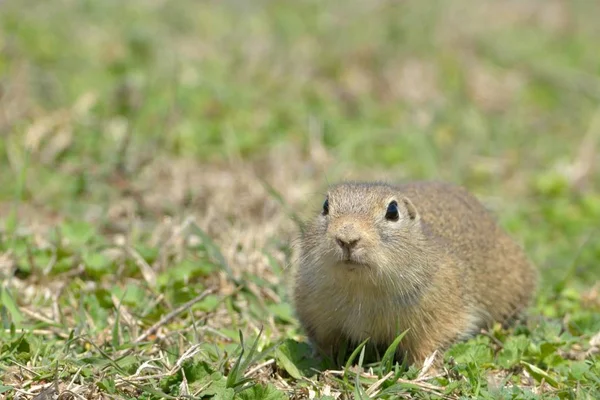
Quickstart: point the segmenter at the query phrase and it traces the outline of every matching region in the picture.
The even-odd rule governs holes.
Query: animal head
[[[321,210],[314,218],[302,239],[300,261],[300,268],[318,275],[325,274],[334,279],[351,282],[372,283],[375,288],[392,285],[399,290],[405,281],[407,287],[412,287],[418,279],[416,268],[421,261],[423,239],[420,215],[417,208],[409,199],[392,186],[381,183],[364,183],[348,182],[330,187],[324,198]]]

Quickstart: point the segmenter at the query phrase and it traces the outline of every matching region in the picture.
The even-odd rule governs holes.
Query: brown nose
[[[359,241],[361,237],[347,237],[337,236],[336,239],[337,244],[346,252],[350,252],[356,245]]]

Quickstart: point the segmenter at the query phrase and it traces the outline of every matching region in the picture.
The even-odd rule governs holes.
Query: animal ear
[[[412,202],[406,197],[402,197],[402,202],[406,211],[408,215],[411,220],[416,220],[419,216],[419,214],[416,208]]]

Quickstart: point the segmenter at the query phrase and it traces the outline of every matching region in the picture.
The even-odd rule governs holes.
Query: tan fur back
[[[489,211],[472,195],[460,187],[443,183],[428,183],[424,182],[400,185],[397,189],[410,198],[417,207],[421,215],[425,231],[445,240],[445,244],[464,264],[472,273],[474,278],[473,295],[478,301],[486,305],[486,309],[495,320],[511,317],[514,310],[527,306],[530,295],[535,290],[537,274],[520,247],[503,231]]]

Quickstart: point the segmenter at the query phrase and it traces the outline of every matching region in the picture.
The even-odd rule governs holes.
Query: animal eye
[[[324,215],[328,215],[329,211],[329,203],[327,198],[325,201],[324,201],[322,214]]]
[[[392,221],[397,221],[399,218],[399,214],[398,205],[396,201],[391,201],[388,206],[387,209],[385,216],[386,219]]]

